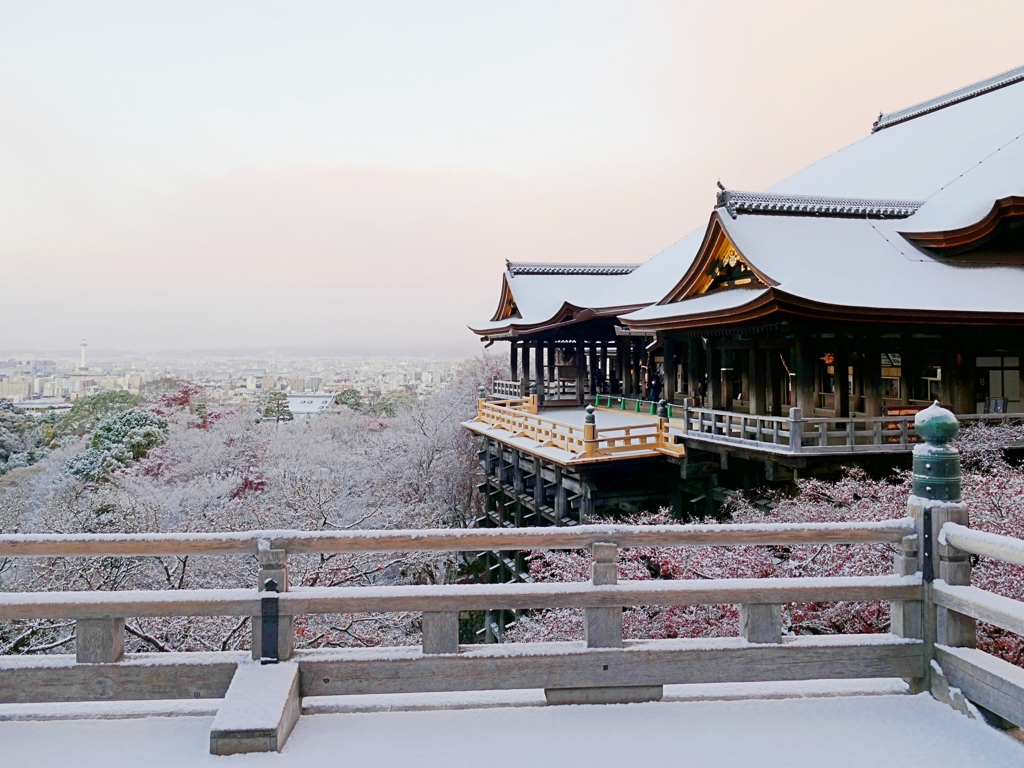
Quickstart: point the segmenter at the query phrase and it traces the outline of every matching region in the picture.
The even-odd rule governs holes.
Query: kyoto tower
[[[86,367],[85,352],[87,343],[83,335],[80,345],[81,349],[80,369],[85,371]]]

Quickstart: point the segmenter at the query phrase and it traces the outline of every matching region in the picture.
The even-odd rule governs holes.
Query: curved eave
[[[928,232],[899,232],[903,237],[921,247],[937,249],[963,249],[982,242],[993,234],[1003,219],[1009,217],[1024,216],[1024,197],[1012,196],[996,200],[989,213],[976,223],[953,230]]]
[[[869,323],[992,326],[1009,325],[1024,325],[1024,312],[975,312],[942,310],[852,307],[812,301],[772,288],[750,302],[736,307],[710,312],[645,320],[621,319],[630,330],[651,331],[693,330],[752,324],[779,316],[842,323]]]
[[[468,326],[471,331],[484,338],[492,339],[511,338],[554,330],[598,318],[615,317],[644,308],[649,304],[624,305],[597,309],[581,307],[565,302],[556,314],[549,318],[538,322],[524,322],[516,318],[510,318],[507,325],[488,328]]]
[[[622,318],[622,322],[631,330],[653,331],[668,330],[685,330],[699,328],[706,328],[752,322],[777,311],[771,288],[748,303],[738,306],[713,311],[645,320]]]

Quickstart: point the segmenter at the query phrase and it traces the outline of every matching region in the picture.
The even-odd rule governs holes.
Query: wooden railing
[[[521,396],[521,381],[501,380],[494,379],[492,382],[492,395],[497,398],[507,397],[510,398],[516,398]]]
[[[1024,671],[972,648],[975,618],[1024,634],[1024,604],[970,586],[970,555],[1024,564],[1024,542],[918,514],[912,518],[872,523],[739,525],[599,526],[565,528],[313,532],[274,530],[233,533],[0,536],[0,557],[125,557],[250,554],[259,560],[258,584],[273,579],[286,590],[278,594],[252,588],[151,591],[0,593],[0,619],[73,619],[76,623],[76,657],[0,657],[0,702],[170,698],[225,698],[210,733],[214,753],[279,749],[299,714],[301,696],[543,687],[551,703],[657,700],[664,684],[902,676],[915,692],[927,688],[941,698],[955,685],[969,699],[1024,726]],[[589,549],[593,559],[590,582],[312,588],[287,588],[288,556],[312,553],[516,550],[521,549]],[[897,551],[894,575],[863,577],[618,581],[616,561],[621,547],[895,544]],[[165,616],[253,616],[255,664],[236,653],[123,654],[125,618]],[[294,651],[291,622],[299,615],[422,611],[422,647]],[[585,630],[582,642],[491,646],[459,645],[459,612],[532,609],[583,608]],[[740,638],[627,641],[622,636],[623,607],[724,604],[740,605]],[[781,606],[787,603],[891,601],[893,634],[843,637],[782,637]],[[930,563],[937,565],[934,582],[923,576],[918,543],[930,523],[940,531]]]
[[[641,452],[671,453],[682,450],[681,446],[666,445],[666,433],[657,421],[621,426],[598,427],[594,425],[575,425],[538,413],[535,397],[496,401],[478,400],[477,421],[508,431],[515,437],[524,437],[534,441],[542,447],[555,447],[576,455],[582,460],[599,460],[604,457]]]
[[[823,417],[803,418],[800,408],[791,408],[787,417],[755,415],[677,405],[671,413],[680,417],[678,421],[670,419],[666,426],[670,430],[690,440],[735,444],[759,449],[770,453],[839,454],[906,452],[921,441],[915,432],[914,416],[846,417],[841,418]],[[1024,420],[1024,414],[961,414],[956,416],[961,423],[1003,423]]]
[[[355,531],[351,532],[256,531],[240,533],[0,536],[0,557],[124,557],[250,554],[260,561],[259,584],[274,580],[286,590],[278,594],[253,588],[150,591],[0,593],[0,619],[73,619],[76,623],[76,657],[25,657],[0,659],[0,702],[170,698],[224,698],[211,730],[211,751],[218,753],[279,749],[298,716],[302,696],[369,693],[544,688],[551,703],[659,700],[663,684],[739,680],[814,679],[885,675],[915,680],[925,674],[924,644],[912,638],[849,636],[842,640],[782,639],[779,606],[791,602],[888,600],[903,604],[922,600],[920,576],[695,580],[618,582],[616,562],[620,547],[898,543],[915,530],[910,519],[882,523],[676,526],[580,526],[572,529]],[[594,559],[590,582],[314,588],[288,588],[288,555],[309,553],[509,550],[514,549],[589,549]],[[235,653],[124,654],[125,618],[167,616],[253,616],[254,663]],[[422,611],[422,647],[338,650],[293,650],[293,618],[299,615]],[[459,612],[581,607],[586,617],[583,642],[459,646]],[[742,644],[730,638],[647,642],[623,640],[622,607],[721,604],[740,604]]]
[[[560,379],[552,381],[544,381],[544,394],[547,399],[560,400],[576,397],[576,380]],[[519,397],[521,392],[521,382],[517,381],[493,379],[491,393],[493,397],[499,398],[508,397]],[[584,384],[585,392],[589,391],[588,387]],[[536,384],[535,380],[531,380],[530,384]]]
[[[536,400],[525,398],[480,402],[477,420],[576,454],[588,452],[592,456],[611,456],[627,452],[650,451],[673,456],[683,456],[686,442],[732,445],[771,454],[832,455],[907,452],[920,442],[914,428],[914,416],[848,417],[842,418],[822,417],[804,418],[799,408],[791,408],[788,417],[756,415],[682,405],[665,405],[662,417],[658,417],[658,403],[601,395],[595,401],[601,410],[624,411],[652,418],[648,424],[602,428],[598,412],[595,437],[588,441],[584,428],[536,412]],[[961,414],[956,417],[964,423],[1003,423],[1024,420],[1024,414]]]

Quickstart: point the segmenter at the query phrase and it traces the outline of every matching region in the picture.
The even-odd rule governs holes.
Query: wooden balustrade
[[[680,405],[666,406],[667,418],[657,418],[657,403],[603,395],[596,399],[600,408],[624,411],[651,418],[649,424],[609,427],[597,426],[597,441],[588,455],[592,458],[608,457],[641,451],[657,454],[680,456],[684,454],[686,441],[739,446],[769,454],[834,455],[906,452],[921,441],[914,431],[914,416],[849,417],[845,418],[818,417],[804,418],[799,408],[792,408],[786,417],[750,414]],[[513,398],[502,401],[480,401],[477,420],[521,436],[576,454],[588,452],[582,428],[536,413],[529,415],[531,398]],[[966,414],[957,418],[968,423],[1024,420],[1021,414]]]
[[[660,699],[663,685],[671,683],[902,676],[917,690],[928,677],[928,659],[937,659],[949,683],[1004,717],[1024,724],[1024,672],[975,649],[963,630],[976,619],[1024,633],[1024,604],[970,587],[968,552],[1017,563],[1024,555],[1024,542],[977,532],[947,521],[939,537],[939,578],[929,583],[918,570],[919,520],[908,518],[875,523],[743,525],[587,526],[569,529],[356,531],[340,532],[258,531],[240,533],[31,535],[0,535],[0,557],[152,556],[178,554],[261,555],[261,572],[276,573],[285,591],[275,595],[254,589],[31,593],[0,593],[0,620],[70,618],[77,622],[77,661],[36,658],[0,659],[0,701],[68,700],[221,696],[226,699],[211,733],[211,750],[217,753],[279,749],[298,715],[300,696],[544,687],[550,702],[639,701]],[[233,653],[123,654],[125,618],[171,616],[259,616],[267,598],[273,602],[275,621],[311,614],[422,612],[423,635],[421,648],[292,651],[288,637],[280,644],[282,665],[254,666]],[[508,550],[533,548],[590,549],[594,557],[590,582],[295,588],[287,585],[287,556],[317,552]],[[615,562],[621,547],[880,543],[900,544],[894,575],[866,577],[618,581]],[[494,647],[458,645],[459,614],[466,611],[547,609],[574,608],[585,610],[585,642]],[[622,637],[623,607],[722,604],[740,605],[740,639],[629,641]],[[893,635],[832,637],[783,637],[780,606],[790,603],[878,600],[893,603]],[[275,697],[259,724],[244,728],[247,700],[260,695]]]

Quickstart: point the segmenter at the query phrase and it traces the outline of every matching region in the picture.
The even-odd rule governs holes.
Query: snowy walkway
[[[601,410],[596,410],[595,417],[598,428],[646,426],[657,422],[657,418],[648,414],[640,414],[628,411]],[[566,409],[558,408],[547,410],[542,408],[539,415],[567,425],[584,427],[586,413],[585,409]]]
[[[283,753],[218,757],[207,755],[211,717],[151,718],[115,721],[0,722],[1,763],[13,766],[74,764],[78,768],[95,768],[142,763],[148,768],[184,768],[190,766],[351,766],[445,768],[479,761],[483,756],[517,748],[532,767],[663,765],[778,768],[861,768],[1024,767],[1024,746],[978,721],[973,721],[926,696],[889,695],[838,698],[660,703],[608,706],[573,706],[353,714],[325,714],[302,716]]]

